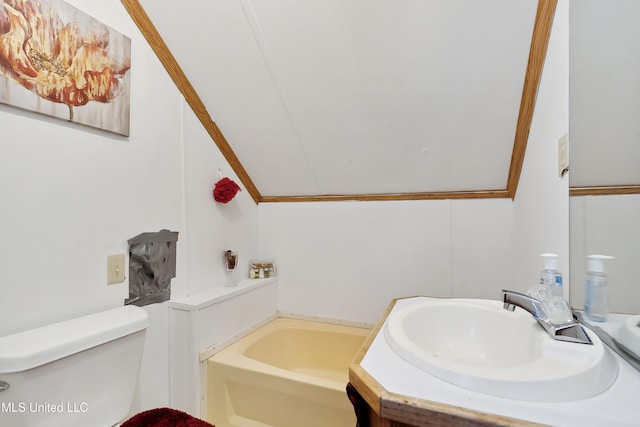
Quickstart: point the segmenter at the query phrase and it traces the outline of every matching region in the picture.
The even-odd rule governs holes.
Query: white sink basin
[[[593,345],[556,341],[538,324],[531,314],[519,308],[512,312],[504,309],[501,301],[470,299],[447,299],[415,298],[415,302],[395,310],[389,315],[385,327],[385,338],[392,349],[404,359],[424,371],[447,382],[478,392],[511,399],[530,401],[566,401],[583,399],[597,395],[608,389],[617,377],[617,363],[610,352],[593,332],[586,330]]]

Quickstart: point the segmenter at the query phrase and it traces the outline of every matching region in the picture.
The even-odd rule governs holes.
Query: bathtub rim
[[[305,327],[309,329],[323,331],[338,332],[337,328],[349,328],[344,333],[349,334],[349,330],[354,330],[352,334],[362,338],[362,344],[368,340],[373,330],[367,323],[359,322],[331,321],[318,321],[318,317],[304,318],[283,315],[271,316],[253,327],[249,328],[248,332],[237,338],[224,347],[218,346],[213,354],[201,362],[201,419],[208,419],[209,411],[209,372],[212,364],[219,364],[224,370],[237,368],[248,373],[253,372],[263,377],[270,377],[277,381],[286,381],[299,384],[310,384],[325,390],[330,393],[345,393],[346,399],[346,388],[349,376],[349,367],[361,350],[359,347],[345,367],[346,369],[344,381],[321,377],[310,374],[278,367],[245,355],[246,349],[274,332],[292,327],[293,328]],[[238,342],[250,335],[256,333],[259,328],[263,332],[237,346]],[[229,348],[236,345],[231,351],[224,353]]]
[[[370,333],[375,327],[377,322],[362,322],[336,319],[317,316],[305,315],[288,312],[283,312],[279,311],[244,330],[239,332],[228,338],[218,343],[213,344],[200,351],[198,360],[202,363],[206,363],[209,358],[219,352],[227,348],[254,332],[275,320],[280,318],[313,322],[339,326],[345,326],[363,329],[367,329]]]
[[[208,359],[214,355],[232,345],[236,342],[269,323],[278,318],[294,319],[336,325],[355,327],[368,330],[368,337],[365,338],[365,342],[369,339],[377,322],[366,322],[345,320],[318,316],[300,314],[296,313],[278,311],[273,314],[266,317],[261,321],[256,323],[226,339],[207,347],[199,352],[199,373],[200,393],[199,410],[200,418],[207,419],[208,413],[207,401],[208,399],[208,386],[207,382],[208,368]]]

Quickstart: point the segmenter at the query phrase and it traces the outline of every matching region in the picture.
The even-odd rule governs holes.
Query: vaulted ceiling
[[[415,199],[477,197],[513,197],[516,191],[556,2],[552,0],[232,0],[165,2],[149,0],[121,0],[203,124],[255,201],[374,199]]]

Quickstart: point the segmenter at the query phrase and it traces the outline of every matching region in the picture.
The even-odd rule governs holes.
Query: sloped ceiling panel
[[[536,0],[333,0],[311,1],[277,0],[185,1],[180,4],[143,0],[142,5],[263,196],[399,193],[499,189],[506,186],[537,4]]]

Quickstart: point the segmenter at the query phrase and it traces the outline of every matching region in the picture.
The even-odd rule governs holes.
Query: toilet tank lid
[[[11,335],[0,337],[0,374],[25,371],[102,344],[139,331],[148,328],[148,313],[140,307],[130,305],[29,330]]]

